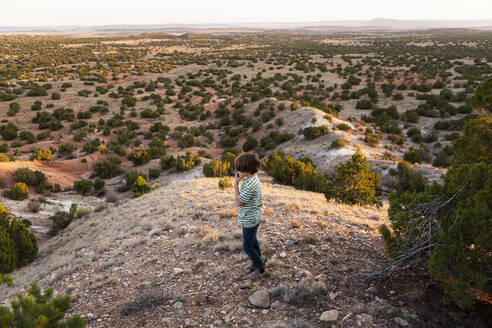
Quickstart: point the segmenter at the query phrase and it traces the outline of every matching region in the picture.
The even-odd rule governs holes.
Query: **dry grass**
[[[234,209],[226,209],[218,211],[216,213],[221,219],[228,218],[232,218],[237,217],[237,211],[234,207]]]
[[[198,228],[197,236],[198,234],[198,240],[199,244],[203,246],[206,245],[215,244],[225,239],[224,235],[219,231],[216,229],[206,226],[202,226]]]
[[[211,196],[198,198],[200,203],[187,201],[186,197],[192,189],[196,195],[210,195],[210,190],[216,190],[217,178],[201,178],[191,181],[179,181],[155,190],[136,199],[132,199],[109,206],[106,211],[90,213],[84,220],[76,220],[62,233],[41,244],[38,259],[28,266],[19,269],[11,274],[15,282],[14,287],[8,288],[1,286],[0,293],[7,299],[14,297],[17,292],[35,282],[43,288],[49,287],[55,275],[59,279],[69,276],[79,268],[89,265],[97,266],[102,253],[110,251],[115,252],[115,258],[119,258],[126,250],[156,243],[155,238],[149,237],[149,227],[175,230],[183,225],[201,222],[192,220],[195,213],[203,212],[208,219],[217,216],[223,219],[231,219],[237,215],[230,191],[219,191]],[[363,228],[377,234],[378,225],[388,222],[386,208],[349,206],[326,201],[324,195],[311,192],[295,190],[295,188],[269,183],[266,178],[262,186],[265,208],[277,208],[289,207],[306,213],[300,213],[304,218],[313,213],[313,209],[321,213],[315,222],[367,224],[368,228]],[[242,234],[239,229],[232,234],[230,238],[225,238],[221,230],[201,228],[197,232],[197,238],[192,243],[204,241],[208,250],[217,245],[217,249],[229,252],[238,249]],[[259,240],[265,256],[276,253],[274,249],[266,242]],[[176,238],[159,247],[174,247],[175,244],[188,242],[180,238]],[[276,218],[272,216],[271,221],[276,222]],[[324,223],[315,223],[319,225],[324,227]],[[90,255],[80,257],[81,253]],[[379,219],[375,222],[376,215]]]
[[[303,224],[299,220],[293,219],[292,219],[289,224],[289,228],[293,229],[297,228],[298,229],[302,228]]]

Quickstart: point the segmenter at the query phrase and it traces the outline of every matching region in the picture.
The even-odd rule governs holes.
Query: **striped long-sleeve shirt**
[[[239,224],[243,227],[253,227],[259,224],[262,218],[262,214],[261,207],[263,205],[262,198],[261,186],[260,181],[257,175],[254,176],[245,180],[242,184],[239,195],[239,199],[245,204],[238,207],[238,220]]]

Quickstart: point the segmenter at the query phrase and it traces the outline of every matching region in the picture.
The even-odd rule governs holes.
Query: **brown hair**
[[[257,173],[259,170],[261,163],[259,156],[256,152],[247,152],[240,155],[234,160],[234,164],[235,168],[237,171],[246,172],[253,174]]]

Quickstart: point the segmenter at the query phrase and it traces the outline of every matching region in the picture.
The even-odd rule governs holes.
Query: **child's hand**
[[[239,172],[236,172],[235,174],[235,178],[234,182],[236,185],[239,184],[239,183],[242,178]]]

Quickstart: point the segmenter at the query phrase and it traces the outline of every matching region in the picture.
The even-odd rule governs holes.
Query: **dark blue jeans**
[[[246,253],[253,263],[253,266],[261,271],[264,271],[264,264],[262,261],[260,247],[256,235],[257,235],[257,231],[259,224],[257,226],[249,228],[243,227],[243,251]]]

